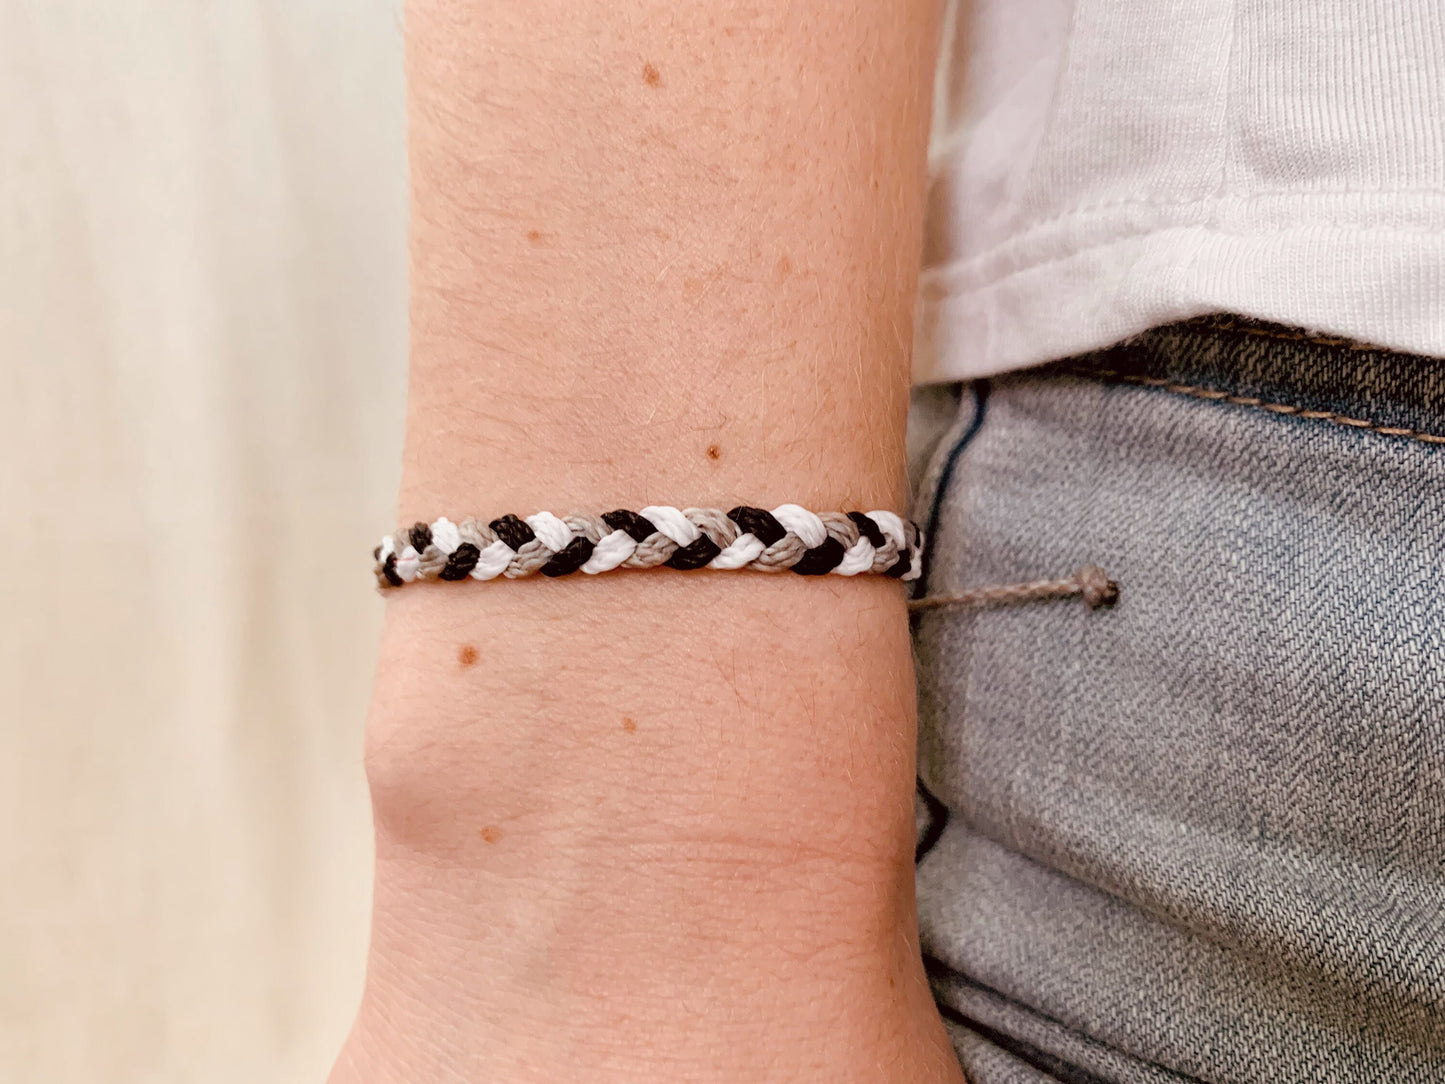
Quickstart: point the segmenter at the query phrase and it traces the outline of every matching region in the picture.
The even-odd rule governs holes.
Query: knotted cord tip
[[[1109,578],[1103,569],[1095,565],[1087,565],[1080,568],[1075,574],[1075,579],[1079,586],[1082,598],[1092,610],[1104,607],[1111,607],[1118,601],[1119,591],[1117,583]]]

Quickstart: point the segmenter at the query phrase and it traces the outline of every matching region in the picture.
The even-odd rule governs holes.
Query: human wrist
[[[772,899],[758,911],[733,905],[721,916],[715,902],[738,884],[731,877],[724,883],[696,884],[697,898],[659,881],[655,896],[666,894],[666,906],[637,911],[640,893],[564,893],[551,907],[531,908],[531,934],[504,957],[475,960],[489,978],[458,998],[441,970],[429,970],[435,934],[422,961],[409,961],[380,924],[381,944],[351,1047],[364,1054],[365,1073],[335,1079],[373,1084],[439,1078],[432,1070],[441,1051],[456,1078],[506,1084],[580,1078],[596,1082],[752,1081],[782,1084],[814,1080],[906,1084],[957,1080],[957,1071],[916,958],[917,947],[909,922],[857,932],[839,916],[815,905],[806,917]],[[378,879],[378,905],[416,910],[436,905],[426,894],[412,895],[383,872]],[[570,918],[567,928],[543,934],[547,919]],[[749,943],[739,943],[734,934],[740,924],[754,933]]]
[[[752,1081],[780,1084],[819,1080],[912,1084],[958,1078],[919,964],[908,856],[886,871],[874,863],[827,855],[791,860],[745,842],[731,845],[615,841],[600,850],[586,832],[555,833],[545,841],[548,861],[509,863],[532,844],[524,828],[496,835],[490,870],[463,861],[444,864],[382,841],[378,855],[375,931],[368,989],[351,1047],[364,1053],[365,1072],[335,1083],[411,1081],[444,1051],[458,1078],[508,1084],[577,1078],[595,1082]]]
[[[911,897],[912,698],[901,590],[892,580],[813,582],[797,577],[663,572],[587,580],[420,586],[392,599],[368,744],[378,834],[377,919],[364,1028],[373,1043],[408,1043],[382,1024],[404,1020],[401,1032],[432,1035],[470,1020],[475,1049],[497,1050],[545,1036],[527,1057],[558,1056],[587,1045],[589,1079],[648,1079],[630,1045],[715,1043],[763,1059],[765,1043],[864,1057],[857,1044],[901,1043],[927,1054],[940,1033],[918,962]],[[408,997],[421,976],[453,976],[421,1000]],[[592,644],[588,662],[566,669],[578,641]],[[813,675],[807,697],[795,685],[800,666]],[[626,1038],[617,1049],[603,1051],[609,1033]],[[494,645],[471,659],[464,647]]]

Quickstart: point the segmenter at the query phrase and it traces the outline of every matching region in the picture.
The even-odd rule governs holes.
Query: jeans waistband
[[[1104,380],[1164,387],[1174,392],[1380,432],[1385,435],[1445,445],[1445,360],[1399,353],[1355,342],[1232,316],[1210,316],[1153,329],[1116,345],[1045,367]]]

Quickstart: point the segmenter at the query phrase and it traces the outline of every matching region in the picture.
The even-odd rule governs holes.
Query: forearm
[[[902,596],[896,581],[713,573],[624,574],[406,588],[390,600],[367,744],[378,831],[376,919],[366,1005],[337,1079],[419,1079],[429,1071],[487,1080],[555,1079],[568,1067],[592,1079],[943,1080],[956,1073],[921,978],[912,930],[912,674]],[[932,40],[932,4],[811,5],[680,2],[413,3],[408,14],[413,170],[413,351],[402,522],[448,514],[795,501],[817,509],[901,509],[904,411]]]

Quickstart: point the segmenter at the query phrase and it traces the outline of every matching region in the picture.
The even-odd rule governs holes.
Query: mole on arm
[[[651,87],[659,87],[662,81],[660,71],[650,62],[644,64],[642,70],[642,77],[644,82]]]
[[[472,644],[463,644],[458,652],[458,660],[461,666],[465,667],[469,667],[475,664],[478,659],[478,651]]]

